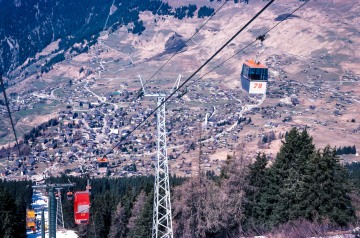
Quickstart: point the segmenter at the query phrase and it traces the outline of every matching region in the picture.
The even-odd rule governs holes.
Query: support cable
[[[265,38],[266,34],[267,34],[281,23],[287,19],[291,16],[297,11],[301,8],[307,3],[310,1],[308,0],[306,1],[294,10],[283,19],[273,26],[263,34],[259,36],[254,40],[245,46],[241,49],[235,52],[235,53],[225,60],[200,77],[196,79],[187,86],[188,87],[192,85],[197,81],[203,78],[212,72],[216,69],[220,67],[226,63],[240,53],[244,51],[252,45],[258,40],[263,41]]]
[[[19,156],[20,158],[21,154],[20,149],[16,132],[14,124],[12,117],[11,110],[10,112],[9,104],[6,93],[5,88],[3,81],[1,71],[0,74],[0,80],[1,86],[3,93],[5,101],[6,106],[10,120],[13,132],[15,137],[17,149],[18,149]]]
[[[175,90],[168,96],[166,97],[164,101],[160,104],[149,114],[136,126],[127,134],[123,137],[121,138],[119,142],[114,145],[107,153],[105,153],[103,157],[104,157],[108,154],[115,148],[119,145],[135,131],[156,112],[162,106],[181,89],[187,83],[201,70],[230,43],[245,29],[260,15],[276,0],[271,0],[253,17],[237,32],[219,49],[207,60],[186,80]]]
[[[184,43],[181,46],[158,70],[147,80],[145,81],[144,85],[145,87],[147,83],[166,66],[169,61],[178,54],[183,47],[191,40],[192,40],[195,35],[210,21],[213,17],[214,16],[221,10],[228,1],[226,0],[209,18],[198,28],[200,29],[196,29],[195,33]],[[140,93],[138,93],[137,98],[139,94]]]

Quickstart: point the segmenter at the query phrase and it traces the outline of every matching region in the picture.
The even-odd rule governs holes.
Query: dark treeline
[[[95,44],[100,33],[103,29],[106,20],[109,13],[109,9],[112,2],[111,0],[100,1],[94,0],[80,1],[68,0],[70,1],[40,0],[30,0],[26,1],[0,1],[0,49],[0,63],[5,73],[23,63],[27,59],[33,57],[50,43],[60,38],[59,49],[53,52],[70,49],[73,52],[81,53],[87,51],[91,45]],[[123,1],[115,0],[116,11],[110,16],[107,25],[107,29],[111,32],[122,26],[127,26],[130,33],[137,34],[141,34],[145,29],[144,24],[139,16],[140,12],[147,11],[160,15],[169,15],[181,19],[185,17],[193,17],[197,8],[196,5],[185,6],[173,9],[168,3],[160,1],[142,0]],[[41,70],[44,72],[48,71],[54,63],[64,60],[64,55],[60,53],[49,61]],[[202,9],[198,17],[203,17],[213,13],[214,9],[207,7]],[[84,43],[87,42],[87,46],[81,47],[72,47],[76,43]]]
[[[64,53],[59,53],[61,54],[58,54],[52,58],[48,61],[47,61],[45,65],[41,67],[41,73],[47,72],[51,69],[52,65],[53,65],[64,60],[65,60],[65,58]]]
[[[32,200],[32,190],[30,186],[31,182],[26,181],[10,182],[0,180],[0,237],[13,238],[19,238],[26,237],[26,208],[29,208]]]
[[[154,177],[147,177],[121,178],[108,179],[110,178],[90,179],[91,187],[91,207],[90,211],[91,215],[90,224],[85,226],[77,226],[80,237],[136,237],[147,237],[151,236],[152,218],[153,192]],[[65,227],[70,228],[77,228],[74,223],[73,202],[66,199],[66,190],[62,195]],[[69,180],[77,184],[72,191],[81,191],[85,190],[87,180],[83,178],[63,176],[56,178],[50,178],[47,182],[58,183],[67,183]],[[183,182],[183,178],[171,177],[170,182],[172,187],[177,186]]]
[[[350,176],[349,176],[351,181],[352,181],[356,189],[360,191],[360,162],[353,162],[355,163],[347,164],[344,166],[348,169]]]
[[[214,9],[210,7],[204,6],[203,6],[199,9],[198,14],[198,18],[204,18],[210,16],[214,13]]]
[[[320,150],[316,149],[312,141],[306,130],[299,132],[293,128],[288,134],[274,162],[270,168],[266,168],[263,156],[259,156],[254,164],[250,166],[249,175],[255,178],[255,183],[250,181],[249,185],[255,187],[255,195],[254,204],[250,206],[252,212],[251,216],[249,229],[258,230],[268,230],[281,224],[298,219],[305,219],[311,222],[322,223],[326,221],[333,227],[345,227],[355,221],[355,212],[350,199],[350,188],[348,178],[348,173],[345,169],[339,162],[335,149],[328,146]],[[265,176],[256,176],[263,173]]]
[[[191,5],[191,4],[188,6],[183,6],[175,9],[175,12],[174,17],[180,19],[180,20],[186,17],[190,18],[194,17],[194,14],[197,9],[197,6],[195,5]]]
[[[285,237],[302,237],[321,236],[328,231],[338,229],[349,229],[357,220],[355,212],[360,210],[359,192],[360,188],[360,163],[342,166],[336,153],[336,149],[328,146],[322,149],[316,149],[307,131],[293,129],[284,136],[283,144],[275,159],[270,162],[265,154],[258,154],[253,163],[247,163],[241,158],[228,157],[219,175],[209,172],[202,176],[189,179],[171,177],[174,237],[233,237],[258,235],[281,234]],[[153,189],[154,177],[135,177],[133,178],[102,178],[90,180],[92,188],[91,203],[91,217],[89,225],[75,226],[73,215],[73,202],[66,199],[66,189],[62,195],[65,227],[77,230],[80,237],[150,237],[152,224]],[[0,197],[1,201],[0,214],[0,223],[5,221],[12,224],[24,224],[25,208],[29,205],[31,193],[25,184],[15,184],[16,182],[0,183]],[[57,178],[51,178],[46,182],[59,183],[75,182],[77,186],[70,191],[85,191],[87,180],[83,178],[62,176]],[[4,232],[19,232],[8,226]]]
[[[339,162],[335,148],[326,147],[322,149],[316,149],[306,130],[300,132],[294,128],[288,133],[278,154],[270,166],[266,155],[260,153],[253,164],[246,164],[242,159],[229,156],[219,176],[209,173],[205,176],[185,180],[177,179],[172,180],[173,227],[176,237],[236,237],[242,235],[261,235],[278,232],[285,228],[297,233],[288,233],[288,238],[300,233],[304,236],[321,235],[325,232],[334,229],[342,229],[350,226],[356,221],[355,210],[351,198],[352,194],[348,171]],[[101,235],[101,237],[149,237],[151,232],[153,196],[153,177],[141,177],[139,178],[109,179],[96,179],[91,182],[94,189],[92,197],[91,217],[91,224],[85,227],[78,227],[79,234],[83,237],[93,237]],[[72,208],[72,202],[64,201],[64,208],[67,226],[73,227]],[[85,189],[85,179],[73,178],[77,185],[77,189]],[[60,178],[65,182],[67,178]]]
[[[355,145],[351,146],[346,146],[337,148],[336,153],[338,155],[352,154],[356,154],[356,149]]]

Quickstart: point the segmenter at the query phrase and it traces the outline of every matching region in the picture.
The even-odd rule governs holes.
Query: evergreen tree
[[[20,217],[20,215],[24,215],[19,210],[15,203],[14,199],[9,192],[0,188],[0,237],[7,238],[20,238],[26,236],[25,228],[25,224],[23,222],[23,218]]]
[[[197,9],[197,6],[194,4],[195,5],[189,4],[188,12],[187,13],[187,17],[192,18],[194,17],[194,14]]]
[[[198,18],[204,18],[210,16],[214,13],[215,10],[213,8],[205,6],[204,6],[200,7],[200,8],[198,12]]]
[[[321,151],[320,150],[315,153],[312,158],[309,167],[309,176],[307,176],[306,184],[308,193],[303,198],[303,205],[306,209],[306,214],[305,218],[311,221],[321,222],[326,219],[330,220],[334,224],[341,226],[346,226],[355,220],[355,213],[354,208],[351,203],[350,194],[350,186],[348,178],[348,173],[343,166],[339,163],[339,159],[336,155],[336,149],[333,149],[328,146]]]
[[[254,219],[257,229],[269,229],[280,224],[299,219],[304,218],[312,222],[323,222],[325,219],[331,221],[333,225],[345,226],[354,221],[355,216],[354,209],[351,203],[350,196],[350,187],[348,181],[348,175],[336,156],[336,150],[329,147],[329,146],[320,151],[316,151],[311,139],[306,130],[300,132],[293,128],[286,136],[286,140],[283,144],[271,168],[265,171],[265,181],[260,189],[259,198],[256,199]]]
[[[354,186],[356,190],[360,190],[360,163],[358,162],[352,162],[354,163],[344,165],[349,172],[349,177]]]
[[[186,14],[188,10],[188,7],[187,6],[183,6],[175,9],[175,13],[174,17],[180,20],[186,17]]]
[[[356,149],[355,145],[353,146],[347,146],[341,147],[341,146],[336,150],[336,154],[338,155],[351,154],[356,154]]]
[[[308,134],[306,130],[300,133],[295,127],[287,135],[285,141],[281,147],[280,151],[277,155],[273,165],[268,171],[266,184],[264,190],[261,194],[260,200],[258,206],[258,216],[257,224],[264,224],[265,228],[269,228],[296,218],[303,217],[305,211],[298,206],[301,201],[301,192],[303,189],[304,179],[304,175],[306,172],[308,162],[314,152],[315,148],[312,142],[312,138]]]
[[[92,201],[92,205],[90,211],[91,215],[90,220],[91,225],[88,231],[88,236],[95,237],[107,237],[109,233],[111,224],[112,214],[116,209],[117,200],[115,195],[111,191],[107,191],[102,194]]]
[[[259,203],[260,193],[263,189],[266,181],[266,174],[267,170],[266,167],[268,162],[265,154],[258,154],[254,163],[248,166],[248,170],[247,181],[250,184],[246,190],[246,196],[245,215],[244,228],[247,230],[252,229],[256,229],[255,219],[256,221],[260,215],[256,213],[258,208],[259,209],[256,205]]]

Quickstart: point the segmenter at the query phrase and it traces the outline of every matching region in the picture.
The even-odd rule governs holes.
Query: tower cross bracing
[[[167,149],[166,140],[166,126],[165,122],[166,118],[165,113],[165,104],[161,104],[165,101],[165,95],[157,95],[157,104],[159,108],[157,112],[157,162],[155,168],[154,200],[153,221],[152,238],[172,238],[173,236],[171,207],[170,196],[169,176],[168,167]]]

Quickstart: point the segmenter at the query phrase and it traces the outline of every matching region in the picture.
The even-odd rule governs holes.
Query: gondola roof
[[[264,65],[258,62],[258,63],[253,60],[249,60],[244,63],[245,64],[250,67],[253,68],[266,68],[268,67]]]

